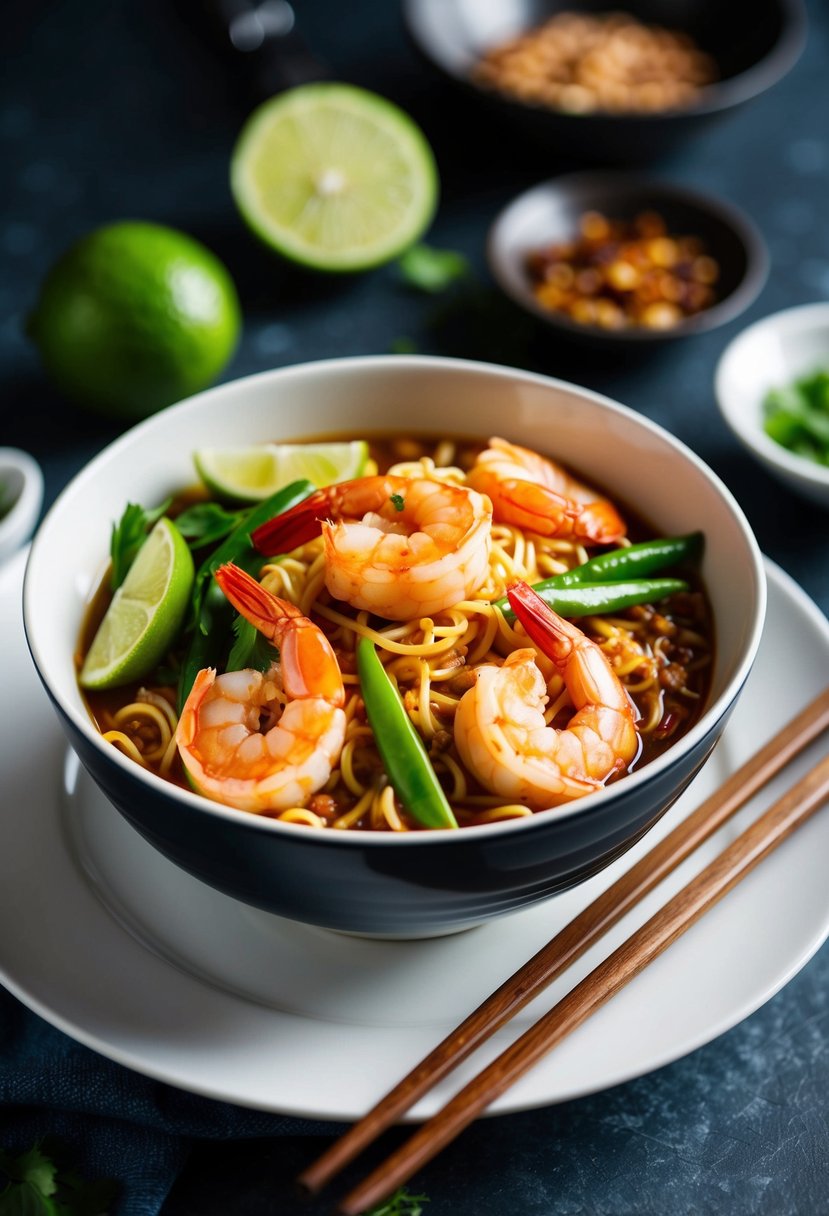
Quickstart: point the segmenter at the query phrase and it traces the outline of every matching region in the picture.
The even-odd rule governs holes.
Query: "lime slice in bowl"
[[[292,482],[304,479],[319,487],[359,477],[364,471],[368,457],[368,445],[364,440],[304,444],[268,444],[235,449],[200,449],[194,453],[194,462],[199,476],[210,491],[221,498],[244,502],[259,502]]]
[[[325,83],[300,86],[265,102],[249,117],[234,148],[231,165],[231,188],[240,213],[254,232],[269,246],[287,258],[317,270],[339,272],[364,270],[392,259],[417,240],[431,221],[437,204],[438,176],[432,150],[420,129],[407,114],[382,97],[351,85]]]
[[[96,633],[81,670],[79,679],[82,686],[89,689],[105,689],[119,686],[144,677],[157,665],[173,644],[187,608],[194,577],[194,565],[189,548],[178,530],[170,520],[163,516],[156,524],[138,553],[121,586],[117,589]]]

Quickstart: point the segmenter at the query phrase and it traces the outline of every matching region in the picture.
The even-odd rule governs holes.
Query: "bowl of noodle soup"
[[[599,872],[640,838],[683,791],[718,740],[756,656],[766,606],[762,560],[748,523],[726,488],[689,449],[636,412],[577,386],[504,367],[440,358],[383,356],[326,361],[262,373],[200,394],[141,423],[105,449],[67,486],[44,520],[33,543],[24,584],[24,621],[32,657],[70,744],[107,798],[143,837],[185,870],[235,898],[294,920],[344,932],[403,938],[454,932],[545,899]],[[467,526],[453,494],[486,512],[500,484],[469,493],[482,452],[494,435],[560,462],[626,528],[619,544],[702,532],[705,546],[685,589],[667,601],[583,616],[574,621],[636,706],[636,752],[594,782],[556,797],[499,784],[508,764],[478,759],[479,722],[466,714],[467,748],[453,727],[469,689],[483,687],[482,669],[507,668],[510,653],[530,654],[521,626],[496,606],[507,584],[556,576],[617,545],[574,534],[544,537],[525,524],[487,520],[488,552],[448,607],[419,598],[409,606],[407,573],[395,570],[385,590],[370,586],[361,544],[351,604],[329,590],[327,540],[316,535],[259,562],[257,584],[311,620],[339,661],[343,689],[332,716],[343,729],[317,788],[275,809],[231,796],[196,769],[183,746],[174,693],[162,684],[97,694],[81,688],[77,678],[92,609],[107,571],[111,527],[129,502],[155,508],[193,485],[193,450],[337,438],[368,439],[370,462],[365,472],[383,483],[386,500],[365,516],[389,533],[399,532],[420,481],[449,504],[444,560],[455,570],[468,543],[450,529],[477,538],[478,516]],[[371,641],[423,741],[458,828],[433,827],[413,816],[387,778],[361,690],[358,656],[362,638]],[[568,730],[575,714],[565,678],[539,659],[547,694],[543,726]],[[136,696],[156,726],[136,728],[137,757],[112,737],[131,734],[123,704]],[[313,513],[320,517],[349,514],[333,493]]]

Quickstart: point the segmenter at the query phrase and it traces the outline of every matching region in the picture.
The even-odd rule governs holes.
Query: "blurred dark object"
[[[178,0],[179,11],[191,32],[206,39],[224,57],[250,102],[255,104],[284,90],[329,76],[327,69],[310,51],[298,30],[294,7],[284,0],[185,0]]]
[[[552,157],[568,156],[596,163],[621,163],[642,161],[664,154],[677,140],[704,130],[708,122],[756,96],[777,82],[794,65],[805,43],[806,19],[802,0],[634,0],[619,5],[606,0],[479,0],[473,5],[461,0],[403,0],[403,14],[410,37],[423,56],[477,105],[483,122],[495,121],[504,129],[546,149]],[[658,25],[689,34],[697,45],[715,60],[720,79],[700,91],[700,101],[692,107],[654,113],[567,113],[548,107],[526,103],[474,83],[472,71],[485,51],[539,25],[559,11],[595,13],[619,8],[648,24]]]
[[[717,199],[652,177],[610,171],[574,173],[546,181],[518,196],[497,218],[489,234],[487,251],[490,268],[501,289],[517,304],[556,332],[558,336],[593,345],[621,349],[642,348],[710,330],[736,317],[756,298],[768,275],[768,255],[763,240],[752,223],[737,209]],[[697,237],[718,267],[717,300],[711,306],[680,319],[669,328],[628,327],[607,329],[598,324],[581,323],[563,312],[552,311],[537,300],[527,259],[547,245],[577,239],[585,213],[598,212],[615,220],[632,221],[643,212],[657,212],[670,232]]]

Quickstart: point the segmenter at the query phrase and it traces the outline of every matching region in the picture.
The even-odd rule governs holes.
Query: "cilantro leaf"
[[[278,651],[255,627],[238,613],[231,624],[235,639],[227,661],[226,670],[233,671],[249,668],[262,672],[266,671],[278,657]]]
[[[402,512],[404,510],[405,502],[404,498],[401,494],[395,493],[390,496],[390,502],[398,512]]]
[[[55,1176],[57,1172],[56,1166],[41,1150],[41,1145],[36,1145],[16,1158],[12,1158],[7,1154],[0,1155],[0,1171],[7,1174],[10,1179],[18,1182],[29,1183],[45,1196],[51,1196],[56,1190]]]
[[[176,526],[192,548],[197,548],[218,542],[230,534],[238,525],[247,512],[241,511],[228,512],[219,503],[205,502],[193,505],[175,518]]]
[[[63,1216],[50,1198],[44,1195],[32,1184],[23,1182],[17,1182],[9,1185],[0,1195],[0,1216]]]
[[[407,250],[398,261],[399,270],[405,282],[412,287],[430,294],[437,294],[447,289],[451,284],[468,276],[470,270],[468,261],[464,255],[454,250],[442,250],[423,244],[416,244]]]
[[[361,1215],[364,1216],[422,1216],[424,1204],[429,1202],[428,1197],[424,1195],[412,1195],[404,1188],[400,1188],[386,1200]]]
[[[65,1155],[59,1142],[49,1138],[16,1157],[0,1149],[0,1176],[5,1175],[9,1182],[0,1192],[0,1216],[106,1216],[119,1189],[118,1184],[110,1179],[89,1182],[82,1178],[73,1170],[64,1168]]]
[[[150,527],[165,514],[170,505],[169,499],[156,509],[148,510],[136,504],[128,503],[118,523],[113,525],[110,542],[111,566],[110,588],[115,591],[122,583],[138,552],[146,539]]]

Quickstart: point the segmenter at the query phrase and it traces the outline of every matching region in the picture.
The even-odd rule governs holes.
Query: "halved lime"
[[[194,453],[194,461],[198,474],[210,491],[220,497],[245,502],[259,502],[293,481],[305,479],[320,487],[357,477],[363,473],[368,456],[368,445],[364,440],[304,444],[269,444],[227,450],[201,449]]]
[[[350,85],[326,83],[300,86],[265,102],[249,117],[234,148],[231,165],[231,189],[245,221],[263,241],[285,257],[318,270],[338,272],[362,270],[394,258],[421,236],[435,212],[438,190],[438,173],[432,151],[422,131],[404,111],[376,94]]]
[[[91,689],[104,689],[119,686],[144,677],[156,666],[173,644],[186,610],[194,577],[194,564],[189,548],[178,530],[170,520],[163,516],[156,524],[138,553],[122,584],[115,593],[90,647],[79,677],[82,686]]]

